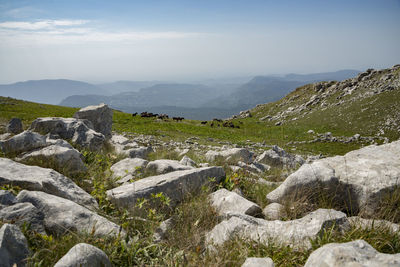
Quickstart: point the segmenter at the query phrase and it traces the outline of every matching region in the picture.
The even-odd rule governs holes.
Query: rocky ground
[[[43,258],[41,245],[61,240],[75,239],[64,253],[51,260],[54,266],[105,266],[156,265],[197,265],[201,263],[211,265],[273,266],[278,265],[333,266],[400,266],[399,220],[400,141],[381,140],[384,144],[367,146],[341,156],[327,157],[294,155],[277,146],[269,146],[264,143],[248,142],[243,145],[215,141],[213,145],[202,144],[194,137],[181,142],[161,140],[151,136],[111,132],[113,111],[105,105],[83,108],[71,118],[36,118],[25,132],[17,118],[9,122],[7,133],[0,136],[0,186],[0,266],[28,266],[38,264]],[[179,233],[179,225],[184,217],[182,205],[197,199],[206,192],[206,202],[196,202],[200,207],[197,219],[190,223],[191,231]],[[268,253],[247,253],[236,261],[218,260],[222,252],[233,244],[236,252],[244,243],[269,249]],[[315,85],[328,95],[336,88],[347,88],[342,94],[351,94],[359,83],[368,83],[368,77],[377,73],[369,71],[358,76],[356,81]],[[293,254],[303,254],[303,260],[293,262],[278,255],[282,249]],[[175,239],[182,248],[172,256],[165,252]],[[151,236],[151,241],[147,246],[134,249],[142,236]],[[374,144],[374,138],[370,139],[358,135],[342,141],[350,142],[359,140]],[[141,255],[150,247],[163,251],[160,255]],[[193,232],[199,234],[196,245],[190,249],[190,236]],[[153,231],[130,221],[156,224]],[[369,244],[364,238],[370,240],[376,233],[382,237],[378,243]],[[334,242],[333,235],[350,237],[344,242]],[[313,102],[306,106],[326,103],[323,98],[312,98]],[[106,242],[121,246],[111,251]],[[325,134],[316,138],[338,138]],[[198,225],[205,222],[209,225],[199,230]],[[378,87],[377,94],[390,88]],[[379,252],[373,247],[384,242]],[[296,112],[303,107],[296,107],[291,110]],[[394,77],[386,75],[384,79],[390,80]]]

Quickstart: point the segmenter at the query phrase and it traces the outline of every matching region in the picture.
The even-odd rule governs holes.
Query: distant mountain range
[[[95,85],[78,81],[66,80],[43,80],[22,82],[8,85],[0,85],[0,95],[49,104],[59,104],[65,106],[80,107],[102,103],[106,103],[112,107],[127,112],[140,112],[145,111],[157,113],[164,113],[174,116],[182,116],[186,118],[204,120],[216,117],[225,118],[244,110],[251,108],[257,105],[278,100],[296,88],[306,84],[320,81],[335,80],[340,81],[354,76],[360,71],[352,70],[342,70],[335,72],[308,74],[290,74],[283,76],[257,76],[242,84],[231,80],[223,82],[213,81],[205,81],[197,84],[171,83],[152,81],[120,81],[112,83]]]

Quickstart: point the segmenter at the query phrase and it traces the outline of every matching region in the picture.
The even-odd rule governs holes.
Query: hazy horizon
[[[400,27],[400,0],[376,1],[372,0],[336,1],[329,2],[313,1],[203,1],[199,2],[178,0],[172,1],[52,1],[0,0],[0,85],[29,80],[52,79],[68,79],[96,83],[119,81],[144,81],[155,80],[171,82],[192,81],[295,73],[302,74],[328,72],[346,69],[364,70],[368,68],[384,69],[400,62]]]

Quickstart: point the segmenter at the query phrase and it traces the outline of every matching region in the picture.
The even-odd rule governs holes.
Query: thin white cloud
[[[4,45],[30,45],[63,44],[71,44],[91,42],[130,42],[160,39],[171,39],[195,37],[201,35],[200,33],[180,32],[171,31],[157,32],[129,31],[119,32],[104,31],[84,26],[90,22],[87,20],[42,20],[33,22],[9,21],[0,23],[0,37]]]
[[[8,21],[0,23],[0,28],[22,30],[33,30],[52,29],[56,28],[58,26],[77,26],[82,25],[88,23],[88,21],[86,20],[43,20],[34,22],[14,21]]]

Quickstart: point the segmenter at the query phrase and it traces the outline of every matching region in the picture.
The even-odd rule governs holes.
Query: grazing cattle
[[[220,122],[222,123],[223,121],[221,119],[215,118],[214,117],[213,121]]]
[[[173,117],[173,120],[178,122],[183,120],[185,118],[181,117]]]
[[[166,120],[170,117],[166,114],[159,114],[157,117],[159,119]]]
[[[207,121],[202,121],[201,124],[203,125],[207,124]]]
[[[139,115],[144,118],[149,118],[158,116],[158,114],[154,114],[150,112],[143,112]]]
[[[133,117],[137,116],[138,113],[136,112],[132,114],[132,118]]]

